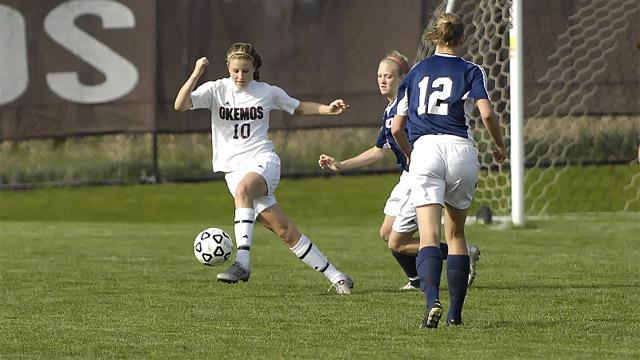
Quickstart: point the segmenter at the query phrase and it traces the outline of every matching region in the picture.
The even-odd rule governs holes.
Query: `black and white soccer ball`
[[[208,228],[199,233],[194,240],[194,254],[197,260],[204,265],[209,266],[218,266],[224,263],[231,257],[234,248],[232,239],[223,230],[216,228]]]

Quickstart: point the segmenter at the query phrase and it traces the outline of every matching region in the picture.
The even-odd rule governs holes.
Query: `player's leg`
[[[445,235],[449,244],[449,255],[447,265],[447,277],[450,299],[450,305],[447,318],[447,325],[462,325],[462,310],[468,287],[470,263],[465,234],[465,223],[468,209],[472,200],[476,185],[478,171],[477,154],[475,147],[472,143],[453,143],[447,145],[448,154],[445,180],[447,184],[445,194]]]
[[[250,259],[249,255],[253,237],[253,231],[256,214],[254,206],[254,200],[259,197],[267,195],[267,185],[265,179],[260,175],[254,172],[248,172],[238,184],[234,198],[235,204],[234,228],[237,248],[236,257],[236,261],[243,265],[246,269],[250,269]]]
[[[248,281],[250,274],[250,253],[253,237],[253,231],[256,214],[277,202],[273,194],[279,182],[280,176],[280,159],[275,153],[267,153],[257,157],[243,169],[229,173],[225,177],[228,188],[233,196],[236,208],[234,218],[234,226],[236,245],[236,259],[228,269],[217,275],[218,280],[227,283],[235,283],[239,281]]]
[[[421,327],[432,328],[437,327],[442,313],[442,307],[439,300],[439,291],[443,260],[440,248],[440,231],[446,185],[445,180],[446,166],[437,136],[423,136],[414,143],[414,149],[412,153],[410,168],[410,173],[412,177],[411,200],[415,207],[420,240],[419,250],[417,256],[416,265],[420,279],[420,285],[425,297],[426,311]]]
[[[416,268],[416,256],[419,239],[412,237],[414,232],[405,233],[392,230],[389,236],[388,246],[392,254],[403,270],[408,278],[408,282],[399,289],[404,290],[410,290],[419,289],[420,285],[418,274]]]
[[[396,244],[405,241],[397,238],[404,236],[404,234],[393,234],[392,226],[396,217],[387,215],[386,214],[380,229],[380,236],[387,244],[391,251],[391,253],[409,279],[408,283],[401,288],[401,290],[410,290],[419,288],[419,281],[415,265],[415,255],[417,252],[417,245],[413,254],[407,254],[395,251],[394,247],[392,247],[390,240],[393,236],[392,244]],[[389,206],[386,206],[384,211],[388,211]],[[412,233],[407,235],[411,238]]]
[[[304,235],[300,233],[294,224],[285,214],[278,204],[275,204],[260,212],[258,219],[262,224],[282,239],[289,247],[292,252],[303,262],[315,270],[321,273],[332,283],[332,287],[340,294],[350,294],[353,287],[353,281],[349,276],[341,272],[334,267],[327,258],[313,242]]]
[[[429,204],[420,206],[416,208],[420,240],[420,249],[417,256],[416,265],[420,281],[421,288],[425,296],[426,312],[425,318],[420,327],[432,328],[436,328],[442,314],[442,307],[439,300],[439,292],[443,261],[441,252],[439,247],[442,206],[438,204]]]
[[[389,242],[392,235],[393,226],[401,212],[403,207],[408,204],[412,206],[409,201],[410,189],[410,175],[404,170],[398,182],[394,187],[385,205],[384,210],[385,217],[380,229],[380,235],[387,244],[392,255],[409,279],[407,284],[400,288],[406,290],[414,289],[419,287],[419,281],[415,267],[415,258],[417,251],[417,245],[413,252],[409,252],[397,251],[397,247],[401,246],[405,242],[403,235],[394,234],[390,244]]]
[[[446,204],[445,211],[444,226],[445,236],[449,245],[449,256],[447,262],[447,277],[450,299],[450,305],[447,317],[447,325],[462,325],[462,310],[468,287],[470,259],[468,253],[464,229],[468,209],[458,209]]]
[[[235,207],[234,222],[234,231],[236,246],[236,258],[230,267],[223,272],[217,274],[218,281],[229,283],[235,283],[239,281],[248,281],[250,274],[250,251],[252,243],[254,225],[256,213],[253,202],[257,197],[264,196],[267,192],[267,187],[265,179],[257,173],[253,172],[245,173],[231,173],[227,175],[226,180],[230,190],[234,196]]]
[[[406,285],[400,288],[403,290],[407,290],[419,288],[419,281],[416,270],[415,261],[417,250],[417,239],[415,249],[405,249],[404,244],[410,242],[411,235],[415,232],[416,228],[409,229],[408,240],[407,235],[403,233],[403,229],[394,231],[393,226],[400,220],[404,224],[404,220],[397,218],[402,215],[403,208],[410,207],[415,212],[409,199],[410,191],[410,174],[404,170],[398,182],[392,191],[385,205],[384,209],[385,217],[380,230],[380,234],[387,244],[391,251],[392,256],[394,257],[409,279]],[[413,221],[415,226],[415,215]]]

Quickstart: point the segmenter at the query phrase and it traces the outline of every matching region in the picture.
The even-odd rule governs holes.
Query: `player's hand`
[[[202,75],[205,69],[209,64],[209,60],[205,57],[201,57],[196,61],[194,69],[194,74],[197,74],[198,76]]]
[[[326,170],[330,170],[334,172],[339,172],[341,168],[341,166],[340,162],[329,156],[321,153],[318,163],[321,169]]]
[[[329,114],[333,115],[337,115],[341,114],[346,111],[349,107],[342,99],[339,99],[335,100],[329,104]]]
[[[504,147],[496,147],[496,149],[492,150],[492,155],[494,159],[497,163],[502,163],[505,161],[506,157],[506,151]]]

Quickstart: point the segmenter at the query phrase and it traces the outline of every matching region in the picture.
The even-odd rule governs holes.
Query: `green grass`
[[[282,181],[277,194],[282,206],[305,232],[339,268],[351,274],[357,284],[353,296],[343,297],[326,293],[328,281],[299,261],[274,235],[259,227],[256,231],[252,255],[252,281],[231,287],[214,281],[216,270],[200,266],[192,256],[192,237],[207,225],[232,230],[232,202],[223,182],[175,185],[45,189],[0,194],[0,358],[208,358],[213,359],[330,358],[397,359],[422,358],[640,358],[638,345],[640,288],[637,235],[640,231],[640,213],[567,215],[529,222],[526,228],[467,226],[468,238],[482,247],[478,278],[466,298],[463,328],[422,331],[416,329],[424,310],[422,293],[397,291],[406,279],[377,234],[383,204],[396,179],[395,175]],[[445,307],[449,299],[445,288],[441,293]]]

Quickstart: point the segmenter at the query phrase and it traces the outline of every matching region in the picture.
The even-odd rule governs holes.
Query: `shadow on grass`
[[[473,286],[473,288],[485,290],[505,290],[528,289],[564,289],[562,290],[571,289],[605,289],[628,288],[640,288],[640,284],[550,284],[535,284],[531,285],[523,284],[516,284],[508,285],[500,284],[502,285],[480,286]]]

